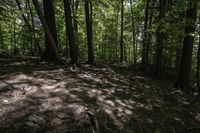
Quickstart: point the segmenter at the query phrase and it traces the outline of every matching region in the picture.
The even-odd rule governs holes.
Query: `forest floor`
[[[92,125],[82,121],[87,118],[81,114],[84,110],[88,110],[94,114],[98,122],[100,133],[183,133],[200,133],[200,102],[190,107],[188,104],[192,97],[178,90],[172,88],[173,82],[145,74],[141,71],[132,67],[125,65],[116,65],[92,66],[83,64],[75,70],[71,67],[62,66],[58,66],[48,63],[39,63],[38,59],[16,60],[0,59],[0,133],[9,133],[22,132],[21,129],[28,125],[37,128],[46,128],[39,132],[57,133],[62,133],[69,132],[73,133],[80,132],[89,132],[83,129]],[[33,132],[37,130],[29,128],[29,132]]]

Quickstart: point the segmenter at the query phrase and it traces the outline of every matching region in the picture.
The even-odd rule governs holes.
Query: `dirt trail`
[[[100,132],[105,133],[134,133],[153,133],[193,131],[200,132],[200,107],[198,104],[195,106],[190,108],[186,106],[190,98],[182,92],[171,88],[170,84],[165,86],[157,81],[152,79],[147,76],[142,76],[136,72],[132,71],[128,68],[120,67],[110,67],[106,66],[102,67],[82,65],[82,67],[75,70],[71,67],[57,66],[47,63],[40,63],[36,61],[30,61],[26,60],[22,61],[8,60],[1,60],[0,67],[1,68],[0,75],[0,133],[10,133],[17,132],[23,124],[30,119],[34,119],[39,127],[35,126],[38,128],[46,127],[42,132],[55,132],[59,133],[64,132],[78,132],[77,129],[81,132],[89,132],[84,130],[84,128],[88,128],[92,124],[83,124],[80,122],[88,117],[79,114],[85,110],[90,110],[96,117],[99,124]]]

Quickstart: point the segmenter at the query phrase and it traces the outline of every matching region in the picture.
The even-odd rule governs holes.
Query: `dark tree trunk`
[[[89,64],[93,64],[94,63],[94,59],[93,44],[93,38],[92,23],[92,2],[89,0],[85,0],[85,8],[86,24],[87,36],[88,52],[88,62]]]
[[[57,48],[55,41],[53,37],[46,21],[44,17],[41,9],[40,8],[38,0],[32,0],[35,7],[40,20],[41,20],[43,27],[48,38],[48,40],[50,44],[53,51],[52,52],[55,56],[56,60],[63,64],[64,63],[59,54]]]
[[[135,64],[137,64],[137,54],[136,56],[137,52],[135,51],[137,51],[136,49],[136,45],[135,41],[136,43],[135,39],[136,41],[135,36],[136,38],[135,33],[135,26],[133,12],[133,6],[132,8],[133,4],[132,0],[130,0],[131,12],[131,20],[132,28],[132,32],[133,46],[133,52],[134,56],[133,59],[134,57],[133,62]]]
[[[142,63],[145,67],[148,63],[148,58],[147,49],[148,41],[147,43],[148,39],[148,28],[149,16],[149,12],[150,0],[146,0],[145,16],[144,23],[144,36],[143,43],[142,58]]]
[[[17,50],[18,52],[17,48],[16,37],[16,19],[14,19],[14,24],[13,22],[14,27],[13,32],[13,37],[14,51],[14,55],[17,55],[18,54]]]
[[[188,7],[186,11],[186,19],[185,32],[185,36],[184,38],[182,51],[181,62],[178,77],[175,83],[175,86],[173,87],[179,88],[179,87],[183,90],[187,92],[188,92],[191,90],[189,89],[190,73],[191,68],[192,54],[194,40],[194,36],[193,35],[195,31],[196,25],[195,25],[197,14],[197,0],[190,0],[188,6]]]
[[[79,0],[75,0],[74,5],[74,9],[73,14],[74,18],[73,16],[74,22],[74,26],[75,32],[77,35],[78,31],[78,19],[77,21],[78,17],[77,19],[77,13],[79,6]]]
[[[117,57],[118,57],[118,47],[119,41],[118,43],[119,39],[118,35],[119,37],[118,32],[119,18],[120,6],[118,3],[116,14],[115,28],[116,32],[115,30],[115,44],[116,44],[115,48],[115,52],[114,56]],[[118,60],[118,59],[117,58],[117,60]],[[116,61],[116,60],[115,59],[115,61]]]
[[[162,23],[163,25],[162,21],[164,17],[166,12],[167,2],[169,0],[159,0],[160,4],[159,9],[159,22],[160,22],[159,26],[157,30],[157,49],[156,64],[156,68],[157,74],[160,74],[162,70],[163,60],[163,56],[164,40],[164,31],[162,29]]]
[[[31,56],[34,56],[35,52],[34,53],[34,49],[33,45],[34,47],[33,42],[33,32],[28,29],[30,28],[26,27],[27,31],[30,32],[27,36],[26,34],[26,41],[29,42],[28,51]],[[30,0],[26,0],[25,6],[26,16],[27,14],[27,19],[30,23],[31,19],[30,6],[29,7],[30,3]]]
[[[123,23],[124,19],[124,6],[123,2],[125,1],[121,0],[121,33],[120,46],[120,62],[122,63],[124,60],[124,46],[123,33],[124,21]]]
[[[4,46],[3,33],[1,23],[0,24],[0,41],[1,49],[4,50]]]
[[[75,40],[75,34],[72,22],[71,9],[70,1],[68,0],[64,0],[64,7],[65,13],[66,27],[69,44],[70,52],[70,56],[71,60],[70,64],[77,64],[78,62],[78,47]]]
[[[151,45],[152,41],[151,43],[152,39],[152,35],[149,33],[148,32],[147,43],[146,56],[147,54],[146,59],[147,57],[147,63],[151,63]],[[154,8],[155,0],[152,0],[151,3],[150,15],[148,27],[151,28],[152,26],[153,16],[154,12]]]
[[[57,47],[58,47],[57,40],[57,31],[56,29],[55,14],[53,1],[55,0],[43,0],[44,16],[45,19],[47,23],[50,30],[52,36],[55,42],[56,46]],[[46,47],[43,57],[44,60],[55,60],[56,58],[56,57],[55,53],[54,53],[48,38],[48,36],[49,35],[45,34]]]
[[[16,0],[16,3],[18,8],[22,14],[22,17],[25,22],[25,23],[29,29],[33,29],[32,28],[28,20],[23,12],[22,7],[21,9],[20,1],[18,0]]]
[[[175,68],[178,72],[179,67],[180,67],[181,53],[181,49],[183,41],[183,37],[181,36],[180,35],[179,40],[180,44],[179,42],[177,49],[176,47],[176,53],[175,64]]]

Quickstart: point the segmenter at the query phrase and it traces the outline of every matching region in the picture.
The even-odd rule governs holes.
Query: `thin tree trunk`
[[[1,49],[4,50],[4,44],[3,35],[2,26],[0,22],[0,39]]]
[[[25,22],[25,23],[29,29],[33,29],[32,28],[28,20],[23,12],[23,11],[20,4],[19,0],[15,0],[18,8],[20,10],[22,17]]]
[[[115,44],[117,44],[115,47],[115,57],[118,57],[118,42],[119,44],[118,40],[119,42],[118,37],[118,31],[119,17],[120,7],[119,3],[117,7],[116,18],[116,23],[115,28],[116,32],[115,37]]]
[[[72,22],[71,11],[70,1],[68,0],[64,0],[64,6],[65,14],[66,26],[66,30],[68,37],[70,52],[70,56],[71,60],[70,64],[77,64],[78,62],[78,47],[75,40],[75,34]]]
[[[28,55],[29,53],[32,57],[34,55],[33,42],[33,32],[29,30],[30,29],[25,26],[25,30],[26,28],[27,32],[31,32],[28,34],[27,33],[25,37],[27,38],[25,38],[26,42],[28,42],[29,45],[27,46],[28,50]],[[30,23],[31,20],[30,11],[29,7],[30,1],[28,0],[26,0],[25,7],[25,8],[27,19]],[[26,23],[25,24],[26,26]]]
[[[151,44],[152,36],[149,32],[148,34],[147,45],[146,56],[147,54],[147,62],[150,63],[151,63]],[[151,28],[152,26],[152,22],[153,18],[154,8],[155,0],[152,0],[151,3],[151,9],[149,21],[148,27]]]
[[[124,1],[122,0],[121,1],[121,33],[120,46],[120,62],[123,63],[124,59],[124,46],[123,33],[124,21],[123,23],[124,19],[124,3],[123,5]]]
[[[135,27],[134,18],[133,14],[134,14],[133,10],[133,6],[132,8],[133,4],[132,0],[130,0],[130,4],[131,8],[130,6],[131,10],[131,17],[132,31],[132,37],[133,41],[132,39],[133,43],[133,52],[134,56],[133,63],[136,64],[137,64],[137,55],[136,55],[137,53],[136,50],[137,52],[136,47],[136,42],[135,44],[136,41],[135,36],[136,38],[135,33]]]
[[[42,57],[42,53],[40,45],[36,37],[35,28],[34,18],[32,8],[30,2],[30,0],[28,0],[28,4],[30,12],[31,18],[32,31],[33,37],[33,42],[36,46],[38,49],[38,50],[40,57]]]
[[[73,11],[74,17],[73,16],[74,22],[74,27],[76,35],[78,34],[78,19],[77,21],[78,17],[77,19],[77,14],[79,6],[79,0],[75,0],[74,5],[74,13]]]
[[[164,40],[164,31],[162,29],[162,21],[165,15],[166,11],[167,4],[167,0],[159,0],[160,4],[159,9],[159,22],[160,22],[159,26],[157,30],[157,49],[156,64],[156,69],[158,75],[159,73],[159,76],[162,70],[163,60],[163,56]]]
[[[13,37],[14,51],[14,55],[15,55],[19,54],[17,52],[17,48],[16,35],[16,19],[14,19],[13,24],[14,25],[13,32]]]
[[[93,64],[94,63],[94,59],[93,44],[93,38],[92,23],[92,2],[89,0],[85,0],[85,8],[86,24],[87,36],[88,52],[88,62],[89,64]]]
[[[148,28],[149,16],[149,12],[150,0],[146,0],[145,16],[144,21],[144,34],[143,43],[142,58],[142,63],[145,67],[148,63],[148,59],[147,61],[148,58],[147,55],[148,57],[147,50],[148,45],[147,47],[148,44],[147,42],[148,40]]]

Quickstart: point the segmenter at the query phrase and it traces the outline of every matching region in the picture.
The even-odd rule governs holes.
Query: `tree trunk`
[[[175,64],[175,68],[178,72],[178,70],[180,66],[181,54],[181,49],[183,41],[183,37],[181,35],[179,38],[179,42],[181,43],[178,43],[178,47],[176,49],[176,53]]]
[[[199,74],[200,70],[200,28],[199,30],[199,42],[198,46],[197,59],[196,75],[196,79],[198,91],[198,95],[191,101],[190,105],[192,105],[196,103],[196,102],[200,97],[200,72]],[[199,25],[200,23],[200,15],[199,17]]]
[[[146,55],[147,59],[147,63],[151,63],[151,45],[152,41],[151,43],[152,39],[152,35],[149,33],[148,32],[147,46],[146,53],[147,57]],[[152,23],[154,11],[154,8],[155,0],[152,0],[151,3],[150,15],[148,27],[151,28],[152,27]]]
[[[64,0],[64,8],[65,12],[66,28],[66,32],[68,37],[70,52],[70,56],[71,60],[70,64],[77,64],[78,62],[78,47],[75,40],[75,34],[72,22],[71,11],[70,1],[68,0]]]
[[[75,32],[77,35],[78,31],[78,19],[77,21],[78,17],[77,19],[77,13],[79,6],[79,0],[75,0],[74,5],[74,9],[73,14],[74,18],[73,16],[74,22],[74,26]]]
[[[131,17],[132,31],[132,37],[133,41],[132,39],[133,43],[133,55],[134,53],[133,62],[135,64],[137,64],[137,60],[136,55],[137,54],[136,51],[136,45],[135,41],[136,43],[135,38],[135,28],[134,19],[133,12],[134,14],[133,10],[133,6],[132,8],[133,4],[132,0],[130,0],[130,5],[131,13]]]
[[[121,33],[120,46],[120,62],[122,63],[124,60],[124,43],[123,36],[123,32],[124,22],[123,24],[124,18],[124,6],[123,2],[125,1],[121,0]]]
[[[2,26],[0,22],[0,39],[1,49],[4,50],[4,44],[3,35]]]
[[[32,0],[35,7],[40,20],[41,21],[46,34],[48,38],[48,40],[51,46],[51,49],[54,51],[52,51],[55,56],[55,57],[59,63],[63,63],[63,61],[58,52],[56,43],[53,37],[46,21],[44,17],[41,9],[40,9],[38,0]]]
[[[43,0],[44,12],[44,17],[47,23],[50,30],[50,31],[55,43],[55,46],[58,47],[57,38],[57,31],[56,29],[55,14],[53,1],[55,0]],[[46,60],[55,60],[56,58],[56,57],[55,53],[54,53],[48,38],[48,36],[49,35],[45,34],[45,38],[46,46],[45,52],[43,56],[43,59]]]
[[[13,32],[13,37],[14,51],[14,55],[17,55],[18,54],[17,50],[18,52],[17,48],[16,35],[16,19],[14,19],[14,24],[13,22],[14,27]]]
[[[185,36],[184,38],[182,51],[181,62],[178,77],[175,83],[175,86],[173,87],[179,88],[179,87],[183,90],[187,92],[190,92],[189,86],[190,76],[191,65],[192,57],[192,53],[194,40],[194,36],[193,35],[195,31],[196,25],[195,25],[197,14],[197,6],[198,0],[190,0],[188,6],[187,10],[186,11],[186,19],[185,32]]]
[[[115,28],[116,32],[115,30],[116,34],[115,32],[115,45],[116,43],[115,50],[115,57],[118,57],[118,42],[119,44],[118,40],[119,42],[118,31],[119,19],[120,5],[118,4],[116,13],[116,17]],[[116,61],[119,59],[115,60]]]
[[[25,23],[29,29],[33,29],[32,28],[28,20],[23,12],[22,8],[21,7],[20,2],[21,1],[17,0],[16,1],[17,6],[21,13],[22,17],[25,22]]]
[[[142,63],[145,67],[148,63],[148,59],[147,61],[148,58],[147,49],[148,45],[147,47],[148,43],[147,44],[148,39],[148,28],[149,16],[149,12],[150,0],[146,0],[145,16],[144,23],[144,34],[143,43],[142,58]]]
[[[35,44],[38,49],[38,52],[40,56],[41,57],[42,57],[42,53],[40,45],[36,37],[35,28],[34,18],[32,8],[30,2],[30,0],[28,0],[28,4],[30,12],[31,17],[31,21],[32,27],[31,26],[33,36],[33,40],[34,46]]]
[[[94,63],[94,59],[93,44],[93,38],[92,23],[92,2],[89,0],[85,0],[85,9],[86,25],[87,36],[88,52],[88,62],[89,64],[93,64]]]
[[[167,4],[167,0],[159,0],[160,4],[159,9],[159,22],[160,22],[159,26],[157,30],[157,49],[156,68],[157,74],[160,74],[162,70],[163,60],[163,56],[164,40],[164,31],[162,29],[162,23],[163,25],[162,21],[165,15],[166,11]]]

